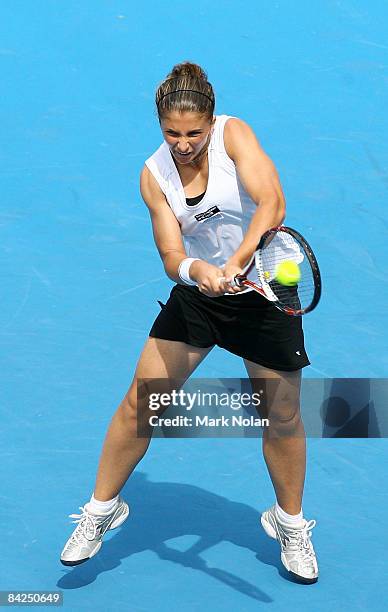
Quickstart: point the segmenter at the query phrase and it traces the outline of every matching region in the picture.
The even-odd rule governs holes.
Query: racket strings
[[[282,305],[287,308],[297,311],[305,308],[310,305],[313,299],[315,290],[314,275],[309,259],[302,245],[292,236],[285,232],[279,231],[274,234],[270,235],[260,253],[260,260],[257,264],[257,269],[263,285],[267,285]],[[279,264],[290,261],[298,265],[300,273],[300,279],[293,284],[289,285],[282,284],[276,277]]]

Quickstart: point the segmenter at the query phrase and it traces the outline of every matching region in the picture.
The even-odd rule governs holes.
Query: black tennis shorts
[[[162,308],[149,333],[150,337],[183,342],[196,347],[210,347],[216,345],[248,360],[271,369],[286,371],[294,371],[309,365],[309,360],[305,350],[301,317],[294,317],[283,313],[267,300],[255,291],[248,292],[231,296],[209,297],[199,292],[198,287],[178,285],[174,286],[166,304],[159,303]]]

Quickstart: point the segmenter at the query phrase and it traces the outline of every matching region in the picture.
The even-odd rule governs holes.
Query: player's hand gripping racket
[[[321,276],[316,258],[311,248],[301,234],[289,227],[281,226],[270,229],[263,234],[256,251],[242,273],[234,278],[233,285],[250,287],[268,299],[280,310],[291,316],[300,316],[312,311],[318,304],[321,294]],[[251,273],[255,272],[253,281]]]

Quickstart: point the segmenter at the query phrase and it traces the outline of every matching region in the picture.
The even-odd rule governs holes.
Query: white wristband
[[[194,281],[190,278],[189,271],[191,264],[195,261],[199,261],[199,259],[197,258],[185,258],[180,264],[178,269],[178,273],[179,277],[185,284],[192,285],[197,285],[196,281]]]

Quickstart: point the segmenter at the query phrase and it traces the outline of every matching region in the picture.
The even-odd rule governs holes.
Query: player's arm
[[[277,172],[273,163],[261,147],[252,129],[243,120],[232,118],[226,122],[224,133],[224,139],[226,151],[230,158],[234,161],[238,175],[245,189],[253,201],[257,204],[257,208],[242,242],[233,256],[228,263],[242,268],[247,263],[254,252],[263,233],[272,227],[280,225],[283,221],[285,216],[285,201]]]
[[[187,258],[179,224],[157,182],[146,165],[141,172],[140,181],[140,190],[144,201],[148,208],[151,217],[154,239],[167,275],[175,282],[182,283],[178,273],[180,263]],[[224,275],[220,269],[204,261],[200,260],[193,262],[190,268],[190,277],[198,283],[200,291],[210,296],[222,294],[223,288],[218,279]]]
[[[141,172],[140,181],[140,189],[142,197],[149,210],[155,243],[163,263],[166,272],[169,277],[176,282],[181,282],[178,275],[178,270],[180,262],[187,257],[182,239],[179,223],[169,206],[164,195],[156,181],[147,167],[145,166]]]

